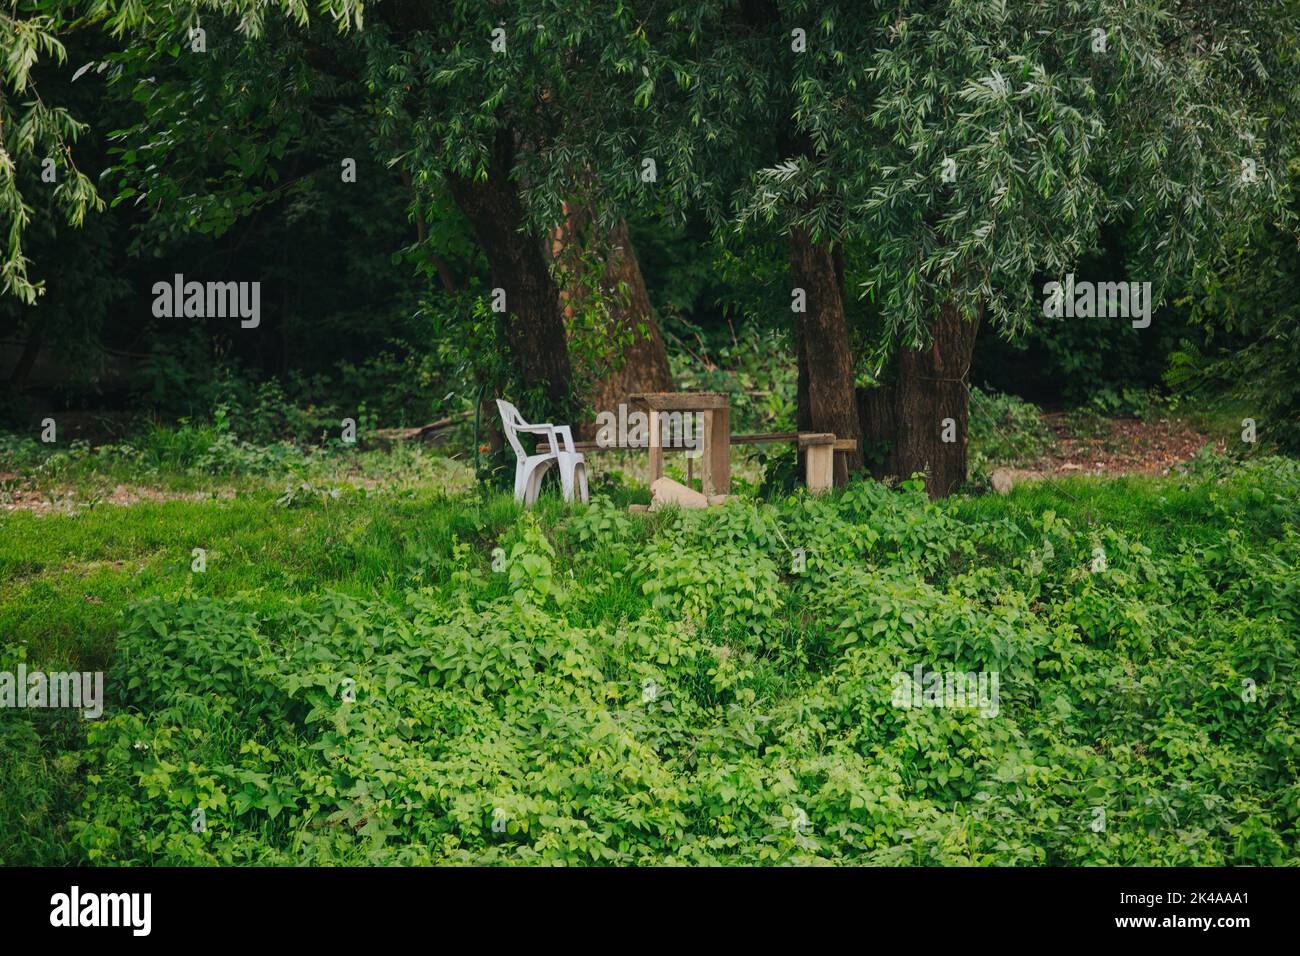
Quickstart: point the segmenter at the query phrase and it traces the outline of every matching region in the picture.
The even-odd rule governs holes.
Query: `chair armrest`
[[[545,424],[540,424],[520,426],[516,430],[520,432],[524,432],[546,436],[549,442],[551,454],[559,450],[559,443],[556,436],[556,427],[551,424],[547,423]]]
[[[571,426],[565,425],[554,426],[554,432],[564,440],[565,450],[569,453],[573,453],[577,450],[571,433]]]

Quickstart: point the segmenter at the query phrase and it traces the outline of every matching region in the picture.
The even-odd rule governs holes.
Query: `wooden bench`
[[[627,405],[648,413],[649,427],[646,447],[649,455],[649,478],[651,483],[663,474],[663,452],[687,449],[663,445],[660,414],[669,413],[698,413],[702,421],[701,482],[705,495],[729,493],[730,473],[730,445],[796,442],[805,457],[805,482],[811,492],[821,493],[832,488],[834,477],[834,454],[855,450],[856,442],[851,439],[838,439],[830,433],[792,432],[731,435],[729,398],[725,393],[707,392],[657,392],[632,394],[627,397]],[[576,442],[576,450],[585,453],[623,447],[618,445],[602,446],[593,441]],[[690,481],[692,459],[688,458],[687,474]]]
[[[858,446],[854,439],[840,439],[831,433],[815,433],[783,432],[779,433],[758,433],[734,435],[730,436],[730,444],[734,445],[796,442],[805,453],[805,483],[812,493],[821,493],[833,487],[834,463],[834,454],[852,451]],[[577,450],[586,453],[629,449],[622,446],[612,445],[601,445],[593,441],[581,441],[574,443]],[[658,452],[678,452],[688,450],[680,447],[661,447]]]
[[[854,439],[839,439],[832,433],[815,433],[786,432],[782,433],[763,433],[732,435],[731,444],[756,444],[786,442],[797,442],[800,449],[804,452],[805,464],[805,484],[811,493],[819,494],[831,490],[834,482],[834,454],[852,451],[858,446]]]
[[[645,415],[647,423],[647,444],[640,446],[647,449],[649,484],[663,475],[663,455],[665,451],[680,451],[689,449],[664,444],[664,424],[674,416],[698,415],[701,426],[696,447],[688,450],[698,451],[701,485],[706,495],[724,495],[730,492],[730,421],[729,398],[725,393],[707,392],[652,392],[627,395],[626,406]],[[599,446],[590,441],[576,443],[576,450],[584,452],[605,450],[624,446]],[[688,459],[688,479],[691,471],[694,456]]]
[[[785,432],[781,433],[761,433],[732,435],[731,444],[754,444],[788,442],[797,441],[801,435],[818,434],[814,433]],[[855,450],[857,444],[856,440],[846,438],[842,439],[837,438],[834,442],[834,452],[839,453]]]

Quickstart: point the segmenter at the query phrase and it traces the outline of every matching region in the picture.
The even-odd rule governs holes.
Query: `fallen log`
[[[393,442],[417,440],[437,440],[435,433],[443,431],[471,417],[474,412],[466,411],[431,422],[418,427],[377,429],[369,433],[370,439],[381,442]]]

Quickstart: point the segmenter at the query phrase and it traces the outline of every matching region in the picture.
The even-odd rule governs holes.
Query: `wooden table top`
[[[710,392],[654,392],[650,393],[635,393],[628,396],[630,403],[644,406],[651,410],[660,411],[691,411],[729,408],[729,397],[726,393]]]

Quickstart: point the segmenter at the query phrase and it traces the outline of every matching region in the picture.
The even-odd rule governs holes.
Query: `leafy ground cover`
[[[7,863],[484,863],[1295,864],[1300,801],[1296,672],[1300,595],[1300,464],[1280,458],[1198,468],[1184,477],[1028,482],[1010,493],[930,503],[918,488],[859,483],[826,498],[737,499],[704,513],[628,514],[635,492],[616,484],[590,509],[568,509],[553,499],[525,514],[507,498],[425,480],[285,490],[278,479],[240,486],[233,497],[179,498],[48,514],[0,514],[0,668],[105,669],[108,710],[95,722],[61,711],[0,710],[0,860]],[[998,675],[996,715],[961,707],[898,706],[896,674],[929,671]],[[192,571],[192,547],[206,549],[206,570]]]

